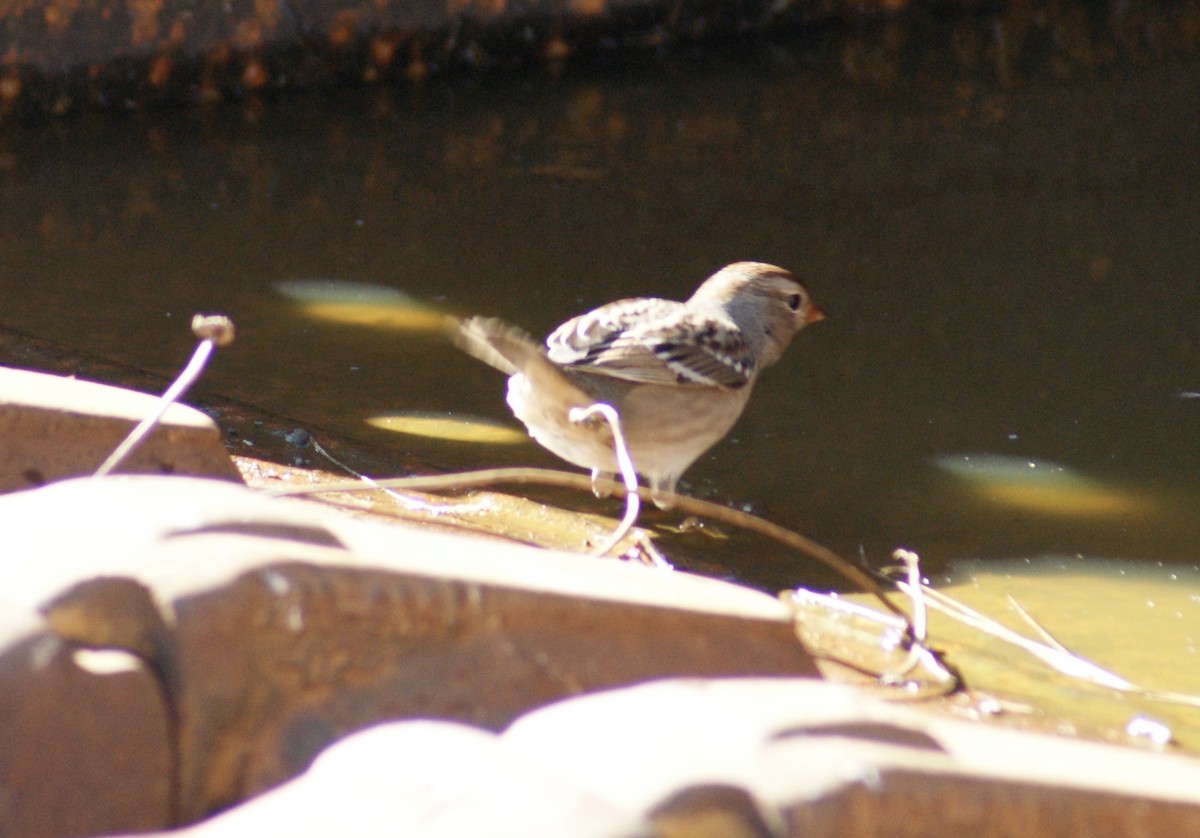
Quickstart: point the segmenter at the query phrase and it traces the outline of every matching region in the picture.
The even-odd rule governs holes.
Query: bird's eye
[[[793,293],[787,299],[787,304],[790,310],[794,311],[798,311],[801,306],[802,298],[799,293]]]

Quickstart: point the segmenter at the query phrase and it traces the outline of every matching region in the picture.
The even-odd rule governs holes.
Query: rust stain
[[[205,57],[205,63],[206,69],[215,69],[224,67],[229,61],[231,57],[231,51],[228,44],[219,42],[214,44]]]
[[[542,51],[543,55],[548,61],[558,61],[565,60],[571,53],[571,48],[560,35],[554,34],[547,42]]]
[[[162,0],[127,0],[127,7],[132,19],[130,33],[130,44],[135,47],[151,45],[157,41],[159,34],[159,26],[158,17],[162,9]]]
[[[395,36],[377,36],[370,41],[370,52],[373,63],[380,67],[385,67],[391,64],[394,58],[399,42]]]
[[[186,28],[183,20],[177,20],[172,24],[167,36],[165,46],[177,47],[183,43],[186,35]]]
[[[569,8],[572,13],[586,17],[593,17],[598,16],[604,13],[607,5],[606,0],[570,0]]]
[[[155,56],[151,61],[148,71],[147,78],[151,86],[157,88],[161,88],[165,86],[169,80],[173,65],[169,56],[159,54]]]
[[[250,58],[244,66],[241,78],[241,82],[244,87],[251,90],[255,90],[264,86],[268,80],[268,74],[261,61],[256,58]]]
[[[281,10],[282,4],[275,0],[255,0],[254,5],[254,15],[263,28],[270,30],[274,30],[278,27],[281,17]]]
[[[328,44],[331,50],[339,51],[350,47],[355,39],[356,29],[356,19],[353,13],[343,11],[339,13],[329,29],[328,36]]]
[[[228,44],[220,43],[214,45],[203,60],[202,76],[199,84],[198,95],[199,101],[205,104],[211,104],[221,101],[222,97],[218,81],[222,72],[229,61],[231,52]]]
[[[15,70],[7,72],[0,80],[0,100],[7,102],[15,101],[20,95],[22,90],[22,84],[20,79]]]
[[[246,19],[238,22],[235,29],[233,41],[237,49],[250,51],[261,47],[263,42],[263,31],[261,23],[255,19]]]
[[[54,37],[62,36],[70,25],[74,16],[79,9],[79,0],[57,0],[57,2],[48,3],[44,9],[42,17],[47,29],[47,35]]]
[[[424,59],[421,45],[418,40],[414,40],[410,46],[410,59],[404,71],[404,75],[410,82],[417,83],[425,79],[428,75],[429,70],[427,64]]]

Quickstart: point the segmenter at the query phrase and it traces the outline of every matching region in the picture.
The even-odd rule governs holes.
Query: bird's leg
[[[668,495],[674,493],[679,478],[675,475],[666,475],[650,478],[651,498],[653,502],[659,509],[666,510],[670,509],[674,506],[674,502]]]
[[[595,467],[591,472],[592,488],[594,495],[599,498],[608,497],[613,493],[599,482],[603,481],[610,481],[615,478],[615,474],[611,472],[607,472]]]

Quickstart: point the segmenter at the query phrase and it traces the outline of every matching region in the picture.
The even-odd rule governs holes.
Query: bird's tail
[[[518,328],[496,318],[472,317],[464,320],[452,319],[448,322],[450,339],[460,349],[510,376],[540,362],[549,363],[540,347],[531,336]]]
[[[562,401],[564,407],[587,407],[596,401],[577,387],[560,368],[547,357],[545,349],[526,332],[499,319],[482,317],[472,317],[464,320],[450,319],[450,338],[458,348],[508,375],[521,373],[546,395],[553,394]]]

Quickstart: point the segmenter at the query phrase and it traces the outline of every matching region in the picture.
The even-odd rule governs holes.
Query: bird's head
[[[759,366],[764,367],[774,363],[786,349],[793,336],[807,325],[826,318],[824,313],[813,303],[806,287],[791,272],[777,266],[755,262],[738,262],[725,267],[711,276],[697,289],[690,302],[719,306],[738,325],[746,339],[753,345]]]

